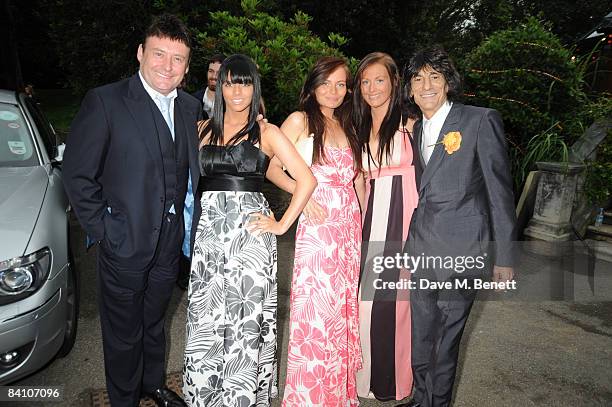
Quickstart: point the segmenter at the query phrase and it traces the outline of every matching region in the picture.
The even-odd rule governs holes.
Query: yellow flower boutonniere
[[[443,144],[447,153],[452,154],[460,149],[462,137],[460,131],[453,131],[445,134],[442,141],[438,143],[433,144],[433,146],[439,144]]]

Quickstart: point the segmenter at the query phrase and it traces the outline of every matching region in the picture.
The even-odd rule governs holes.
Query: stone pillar
[[[537,167],[541,174],[537,191],[533,216],[524,232],[526,240],[538,240],[552,243],[572,240],[573,233],[570,220],[577,186],[578,176],[586,167],[581,164],[556,162],[537,162]]]

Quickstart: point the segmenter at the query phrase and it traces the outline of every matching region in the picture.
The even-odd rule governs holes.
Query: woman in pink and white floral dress
[[[309,164],[318,184],[300,219],[296,234],[295,259],[292,283],[290,313],[290,333],[287,366],[287,374],[283,403],[287,407],[304,407],[309,406],[342,407],[358,405],[355,376],[362,363],[358,332],[358,313],[357,298],[361,237],[361,216],[355,186],[357,178],[362,176],[360,171],[361,153],[360,146],[350,124],[350,72],[345,62],[340,58],[326,57],[318,60],[306,79],[300,98],[300,110],[291,114],[280,128],[295,144],[298,150]],[[280,162],[272,160],[266,177],[288,192],[293,192],[294,182],[284,174]]]

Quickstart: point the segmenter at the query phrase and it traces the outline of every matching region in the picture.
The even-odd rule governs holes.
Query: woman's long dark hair
[[[257,118],[259,112],[261,100],[261,84],[260,77],[255,64],[248,56],[240,54],[235,54],[226,58],[223,62],[218,73],[218,82],[221,86],[215,93],[215,102],[212,117],[204,127],[200,134],[200,140],[211,131],[209,144],[216,145],[220,143],[227,145],[232,145],[246,136],[249,142],[256,144],[260,144],[261,139],[260,128]],[[223,96],[222,88],[228,81],[229,74],[229,83],[234,84],[253,84],[253,94],[251,103],[249,110],[248,122],[239,132],[232,136],[229,140],[225,140],[223,132],[224,124],[224,116],[226,108]]]
[[[336,69],[341,68],[345,70],[347,79],[347,92],[341,105],[334,110],[334,116],[339,122],[345,134],[352,151],[355,167],[361,169],[361,147],[353,128],[351,121],[351,115],[352,105],[350,91],[352,84],[351,74],[347,64],[343,59],[335,57],[323,57],[318,59],[306,79],[301,91],[299,102],[299,108],[304,111],[307,117],[308,127],[309,133],[314,133],[313,144],[313,152],[312,163],[319,164],[325,161],[324,142],[325,122],[325,118],[316,99],[315,90],[324,83],[327,79]]]
[[[375,52],[367,55],[362,59],[359,65],[355,77],[354,92],[354,105],[353,114],[354,122],[357,134],[368,155],[368,165],[372,160],[380,167],[384,157],[390,160],[393,147],[393,138],[400,125],[402,119],[400,77],[397,65],[390,55],[382,52]],[[378,131],[379,139],[378,148],[376,154],[375,161],[369,148],[370,135],[372,128],[371,108],[365,101],[362,95],[361,88],[361,82],[363,73],[367,68],[375,63],[379,63],[385,67],[391,82],[391,93],[389,102],[389,106]]]

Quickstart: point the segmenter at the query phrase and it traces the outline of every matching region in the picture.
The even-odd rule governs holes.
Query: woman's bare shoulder
[[[301,111],[295,111],[288,116],[282,124],[281,129],[285,135],[295,143],[296,143],[302,138],[306,137],[308,134],[308,129],[307,116],[305,112]]]
[[[287,122],[293,125],[304,127],[304,126],[307,122],[307,117],[305,112],[303,111],[294,111],[286,118],[285,122]]]

